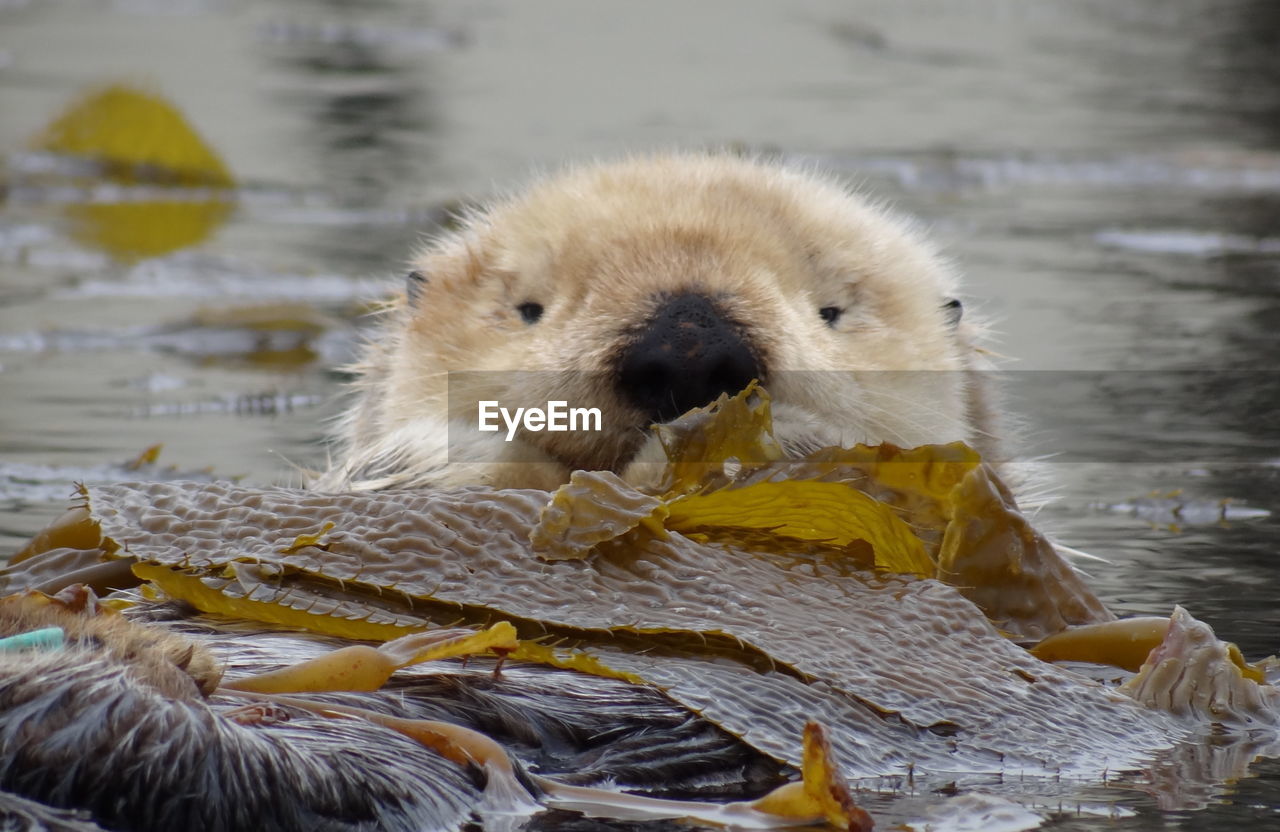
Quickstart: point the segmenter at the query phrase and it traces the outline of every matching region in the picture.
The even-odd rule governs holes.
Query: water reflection
[[[35,153],[23,155],[11,168],[13,176],[8,195],[11,200],[55,203],[69,216],[71,233],[80,242],[125,262],[159,256],[200,244],[229,218],[235,199],[233,177],[216,151],[211,148],[170,101],[150,92],[119,84],[94,90],[72,104],[29,142]]]
[[[1211,86],[1223,121],[1229,122],[1233,140],[1243,144],[1275,150],[1280,148],[1280,6],[1269,0],[1232,0],[1209,4],[1190,30],[1202,57],[1189,65]]]
[[[274,37],[264,47],[268,60],[283,72],[282,89],[271,95],[278,105],[305,116],[296,135],[299,150],[313,158],[312,167],[324,190],[343,207],[356,209],[395,204],[405,183],[421,181],[425,169],[436,161],[432,141],[441,128],[429,82],[435,76],[428,57],[433,50],[452,46],[452,39],[419,14],[406,32],[403,20],[387,19],[387,12],[400,11],[396,4],[374,2],[357,4],[321,4],[323,19],[300,21],[281,20],[273,24]],[[309,242],[313,253],[326,261],[358,269],[385,268],[406,253],[406,230],[401,226],[347,224],[324,230]]]
[[[1268,0],[1231,0],[1227,2],[1197,3],[1185,11],[1171,35],[1188,37],[1182,67],[1186,86],[1201,88],[1197,103],[1221,144],[1227,138],[1244,164],[1260,160],[1280,164],[1280,35],[1280,5]],[[1280,352],[1275,325],[1280,307],[1280,252],[1263,245],[1259,256],[1228,254],[1202,266],[1204,283],[1227,298],[1252,298],[1256,305],[1243,316],[1223,323],[1214,334],[1222,343],[1221,366],[1244,367],[1270,366]],[[1280,217],[1280,197],[1274,193],[1210,195],[1197,207],[1202,223],[1217,225],[1206,229],[1263,241],[1273,239],[1277,233],[1276,217]],[[1238,402],[1225,403],[1222,409],[1259,428],[1258,440],[1277,449],[1275,433],[1266,426],[1280,405],[1273,397],[1241,409]],[[1148,1],[1149,8],[1166,5]]]

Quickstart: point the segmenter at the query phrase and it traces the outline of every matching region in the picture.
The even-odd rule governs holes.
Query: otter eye
[[[942,306],[947,323],[953,327],[957,326],[962,317],[963,311],[963,307],[961,301],[957,299],[948,299]]]
[[[843,311],[841,308],[833,306],[819,308],[819,314],[823,321],[830,326],[833,326],[840,317]]]
[[[525,302],[516,307],[526,324],[532,324],[537,322],[543,314],[544,308],[542,305],[535,302]]]

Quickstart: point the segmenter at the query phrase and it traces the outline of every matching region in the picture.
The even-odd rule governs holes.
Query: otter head
[[[965,374],[973,355],[948,268],[906,225],[829,181],[795,170],[727,157],[672,156],[589,167],[547,181],[466,219],[461,230],[437,241],[418,257],[406,291],[361,365],[360,400],[346,421],[345,485],[491,484],[554,487],[576,468],[626,470],[662,458],[650,428],[758,379],[773,395],[775,430],[784,450],[797,455],[824,445],[889,442],[905,446],[973,438],[980,431]],[[505,408],[544,408],[551,401],[600,413],[598,430],[477,430],[481,401]]]

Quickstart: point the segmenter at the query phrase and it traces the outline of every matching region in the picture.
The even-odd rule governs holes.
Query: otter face
[[[460,484],[554,487],[576,468],[626,470],[635,463],[662,459],[649,427],[760,379],[773,396],[775,429],[784,450],[797,455],[825,445],[889,441],[903,446],[974,438],[982,429],[964,371],[974,363],[968,325],[960,323],[951,272],[905,225],[832,183],[808,174],[733,158],[675,155],[586,168],[546,182],[470,218],[462,230],[435,243],[418,258],[406,292],[360,366],[359,398],[345,424],[346,459],[325,486]],[[602,411],[601,430],[594,432],[518,432],[514,440],[475,431],[478,403],[490,399],[508,408],[541,406],[552,399]]]

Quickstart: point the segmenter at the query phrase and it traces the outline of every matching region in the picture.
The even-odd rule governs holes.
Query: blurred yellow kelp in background
[[[201,243],[226,220],[235,205],[234,180],[226,165],[173,104],[159,95],[123,85],[113,85],[93,91],[79,100],[30,141],[28,149],[85,163],[85,169],[76,171],[75,183],[86,186],[85,198],[65,204],[73,223],[72,234],[80,242],[103,250],[119,260],[129,261],[162,255]]]
[[[187,186],[233,187],[232,177],[222,160],[201,138],[181,113],[164,98],[123,85],[114,85],[93,92],[78,101],[31,141],[32,149],[99,162],[113,181],[131,184],[170,182]]]

